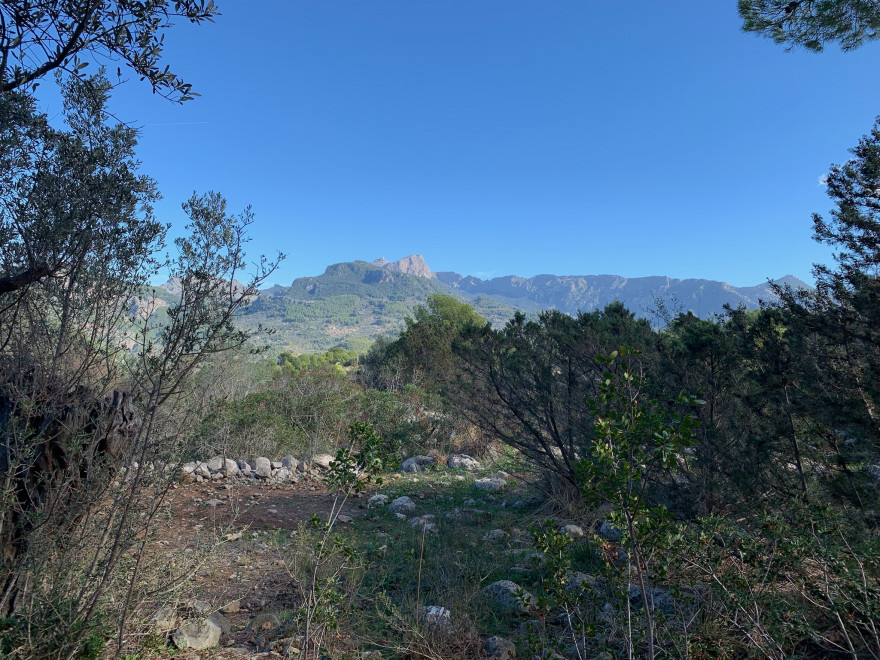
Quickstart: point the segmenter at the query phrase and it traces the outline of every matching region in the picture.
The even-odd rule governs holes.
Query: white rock
[[[231,459],[227,458],[224,461],[224,471],[228,477],[232,477],[236,476],[240,473],[240,469],[237,462]]]
[[[405,459],[401,465],[401,471],[408,473],[416,473],[421,472],[434,465],[435,463],[435,458],[428,456],[416,456]]]
[[[271,463],[267,457],[258,457],[254,459],[252,467],[258,477],[267,479],[271,477],[272,470]]]
[[[573,524],[567,524],[560,527],[559,531],[573,538],[583,538],[585,534],[584,530],[580,526]]]
[[[178,649],[192,649],[199,650],[217,647],[223,630],[215,622],[208,619],[195,619],[186,622],[172,634],[172,639]]]
[[[474,482],[474,486],[478,489],[488,492],[499,492],[507,485],[507,481],[501,478],[495,477],[487,478],[479,479]]]
[[[479,461],[472,457],[464,454],[451,454],[447,460],[447,466],[452,469],[470,470],[470,471],[479,469],[481,465]]]
[[[367,506],[368,509],[380,508],[386,506],[389,501],[389,496],[382,494],[375,494],[368,499]]]
[[[397,514],[408,515],[416,511],[416,505],[410,497],[406,496],[401,496],[392,501],[388,508],[393,512]]]
[[[209,459],[206,463],[207,468],[213,473],[221,471],[225,466],[225,459],[221,456],[216,456]]]
[[[451,611],[444,607],[434,605],[420,608],[420,617],[428,626],[436,628],[445,629],[451,628]]]
[[[319,469],[324,470],[329,470],[331,462],[335,461],[335,456],[329,454],[323,453],[325,454],[319,454],[313,457],[311,462],[313,466]]]

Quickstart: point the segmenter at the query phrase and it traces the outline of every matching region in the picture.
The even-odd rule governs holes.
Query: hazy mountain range
[[[539,275],[527,278],[512,275],[485,280],[452,272],[433,272],[421,255],[411,255],[395,261],[379,260],[347,262],[331,265],[319,276],[298,278],[288,287],[277,285],[263,291],[242,319],[242,324],[251,328],[261,324],[274,332],[258,338],[279,348],[301,352],[321,351],[337,345],[363,350],[378,335],[399,330],[415,305],[423,304],[432,293],[449,293],[467,301],[496,325],[502,325],[517,309],[530,314],[545,309],[555,309],[571,314],[600,308],[617,299],[637,315],[647,318],[657,326],[663,323],[663,315],[690,311],[704,318],[722,312],[725,305],[757,308],[761,300],[771,302],[776,298],[767,282],[748,287],[735,287],[723,282],[701,279],[677,279],[660,276],[631,278],[614,275]],[[809,286],[791,275],[775,281],[797,288]],[[158,290],[161,299],[173,294],[173,282],[166,291]]]

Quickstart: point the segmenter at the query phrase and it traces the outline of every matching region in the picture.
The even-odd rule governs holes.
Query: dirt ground
[[[314,515],[325,521],[334,499],[318,481],[304,481],[296,484],[267,486],[249,483],[183,483],[170,493],[167,504],[167,517],[158,540],[157,553],[189,553],[222,539],[191,583],[190,597],[208,603],[212,612],[220,608],[233,630],[222,636],[220,649],[178,652],[174,657],[185,659],[267,658],[280,657],[280,651],[286,647],[284,619],[299,603],[299,588],[290,571],[289,560],[276,540],[285,537]],[[343,515],[355,518],[365,513],[366,494],[352,497],[342,510]]]

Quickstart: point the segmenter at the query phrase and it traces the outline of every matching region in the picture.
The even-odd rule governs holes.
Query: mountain
[[[421,255],[412,255],[392,262],[385,260],[345,262],[328,266],[320,276],[297,278],[290,286],[277,285],[262,291],[241,318],[240,324],[253,330],[261,326],[269,330],[256,338],[258,342],[269,342],[274,348],[299,352],[318,352],[339,345],[355,350],[364,350],[378,335],[397,332],[405,326],[405,317],[434,293],[447,293],[466,300],[495,325],[500,326],[518,310],[531,314],[546,309],[556,309],[569,314],[602,308],[613,300],[620,300],[634,313],[660,325],[670,316],[689,310],[704,318],[722,312],[725,304],[755,309],[761,300],[771,302],[776,299],[768,283],[747,287],[736,287],[714,280],[655,277],[628,278],[613,275],[556,276],[540,275],[529,278],[509,276],[484,280],[451,272],[433,272]],[[148,297],[131,300],[132,311],[151,310],[160,315],[179,295],[179,283],[170,281],[154,289],[155,302]],[[775,281],[798,289],[808,286],[790,275]]]
[[[735,287],[723,282],[701,279],[676,279],[660,276],[652,277],[628,278],[612,275],[568,276],[543,275],[527,278],[509,276],[484,280],[451,272],[437,272],[437,278],[452,289],[465,295],[485,295],[522,310],[543,309],[555,309],[571,314],[603,308],[610,302],[618,300],[634,313],[660,323],[660,305],[673,314],[690,311],[703,318],[722,312],[725,305],[735,307],[742,305],[750,309],[756,309],[761,301],[773,302],[777,299],[768,282],[749,287]],[[794,288],[808,288],[807,284],[790,275],[775,282],[790,285]]]
[[[393,262],[382,259],[372,263],[359,261],[330,265],[321,276],[297,278],[290,287],[276,286],[261,292],[241,321],[244,326],[253,328],[261,324],[274,332],[258,338],[273,345],[300,352],[323,351],[339,344],[355,350],[363,349],[379,335],[398,331],[405,326],[404,319],[416,305],[424,304],[429,296],[435,293],[450,293],[451,289],[435,278],[421,256],[415,255]],[[482,314],[495,323],[502,323],[514,313],[513,308],[484,296],[465,294],[466,299]]]

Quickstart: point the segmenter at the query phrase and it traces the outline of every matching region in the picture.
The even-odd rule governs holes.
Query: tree
[[[738,7],[745,31],[754,32],[773,39],[776,43],[786,44],[790,47],[801,46],[816,52],[822,51],[827,43],[838,42],[844,51],[856,49],[865,42],[877,39],[880,26],[880,3],[875,0],[738,0]]]
[[[256,275],[241,285],[249,211],[233,217],[220,194],[195,195],[183,206],[190,219],[187,234],[175,241],[171,260],[157,259],[157,250],[163,247],[166,227],[154,218],[151,203],[157,195],[153,181],[139,173],[134,151],[136,133],[126,126],[109,124],[106,106],[109,83],[100,76],[84,80],[73,77],[63,86],[68,130],[53,129],[24,92],[0,94],[0,139],[4,145],[0,181],[0,335],[0,653],[7,657],[68,657],[90,638],[102,643],[115,632],[100,621],[113,622],[119,651],[141,588],[141,561],[172,474],[149,467],[180,460],[182,435],[195,419],[187,398],[189,382],[206,356],[240,346],[250,337],[235,327],[236,316],[252,299],[277,262],[260,261]],[[165,267],[180,284],[180,299],[168,306],[165,322],[131,313],[131,299],[143,296],[149,280]],[[31,632],[37,622],[40,636]]]
[[[13,0],[0,4],[0,93],[33,87],[48,73],[58,69],[78,76],[92,59],[120,62],[152,86],[154,92],[180,102],[193,98],[192,88],[161,62],[165,31],[176,17],[198,24],[212,20],[220,13],[213,0],[35,0]]]

